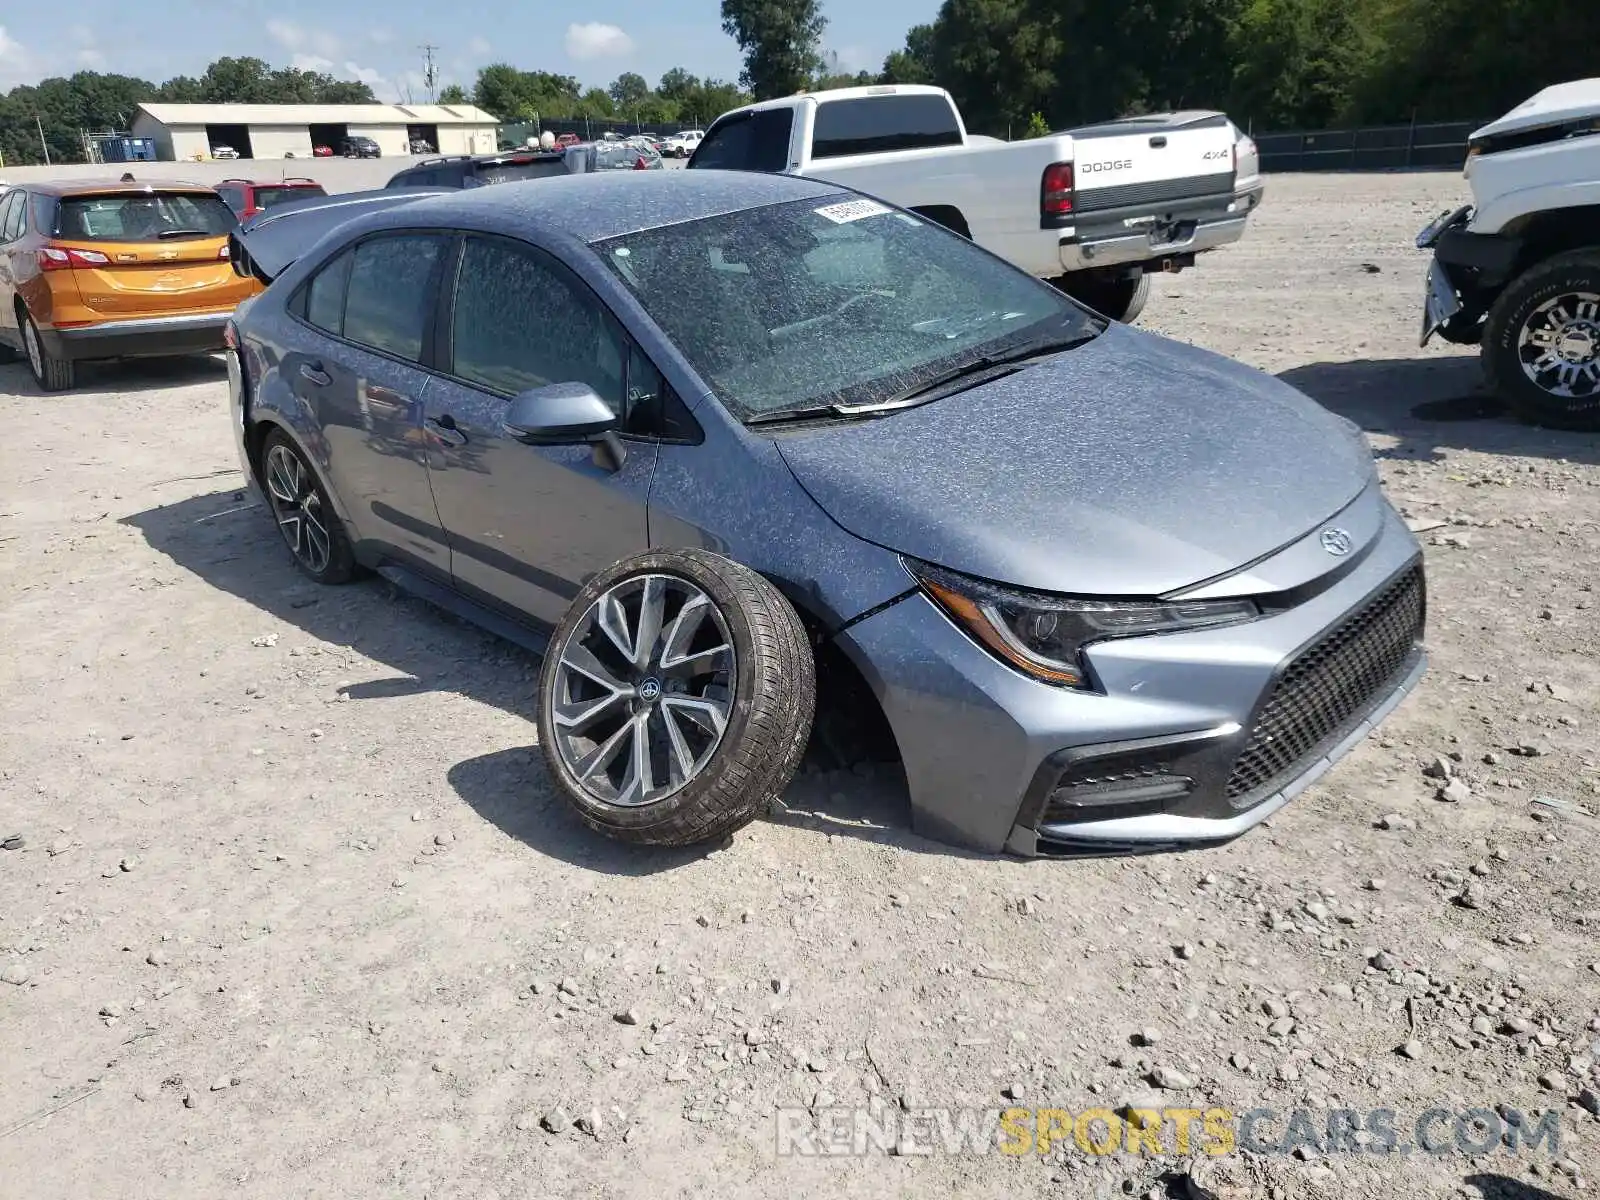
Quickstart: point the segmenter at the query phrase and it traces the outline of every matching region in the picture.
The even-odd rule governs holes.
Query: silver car
[[[1419,545],[1383,496],[1363,434],[1286,384],[1220,356],[1102,319],[937,224],[831,184],[775,174],[619,171],[423,197],[393,191],[270,212],[235,236],[233,262],[272,284],[240,309],[230,335],[233,417],[242,459],[302,572],[323,583],[343,583],[367,568],[543,653],[536,724],[552,782],[590,826],[629,841],[678,844],[719,837],[754,817],[787,783],[809,738],[820,754],[882,751],[902,764],[917,830],[962,846],[1027,855],[1160,849],[1229,840],[1279,809],[1368,733],[1422,675],[1425,586]]]

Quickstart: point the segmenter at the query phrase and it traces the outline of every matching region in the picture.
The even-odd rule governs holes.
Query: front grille
[[[1282,674],[1259,711],[1245,748],[1235,763],[1226,786],[1226,797],[1235,808],[1245,809],[1272,794],[1340,741],[1399,681],[1399,677],[1412,660],[1425,620],[1425,581],[1420,563],[1296,658]]]
[[[1213,196],[1231,195],[1234,187],[1234,174],[1229,172],[1207,176],[1100,187],[1084,187],[1081,181],[1074,201],[1077,213],[1090,213],[1126,206],[1205,199]]]

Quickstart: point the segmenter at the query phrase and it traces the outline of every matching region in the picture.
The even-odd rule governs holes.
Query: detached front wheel
[[[1524,421],[1549,427],[1585,431],[1600,430],[1600,251],[1590,250],[1556,256],[1533,267],[1509,284],[1492,306],[1485,321],[1481,355],[1488,382]]]
[[[541,669],[537,723],[541,745],[557,787],[590,827],[624,841],[656,845],[686,845],[721,838],[748,823],[789,784],[808,739],[815,703],[815,666],[804,628],[791,605],[759,574],[728,559],[700,550],[651,551],[617,564],[585,585],[556,629]]]

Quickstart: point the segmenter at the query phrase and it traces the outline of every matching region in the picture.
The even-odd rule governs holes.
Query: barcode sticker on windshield
[[[814,210],[819,215],[836,224],[843,224],[890,212],[888,207],[871,200],[862,199],[822,207]]]

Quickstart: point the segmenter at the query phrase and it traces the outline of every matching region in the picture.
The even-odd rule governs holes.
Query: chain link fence
[[[1264,170],[1282,172],[1356,171],[1415,168],[1426,169],[1459,169],[1464,165],[1470,133],[1485,124],[1486,120],[1398,125],[1309,132],[1254,133]]]

